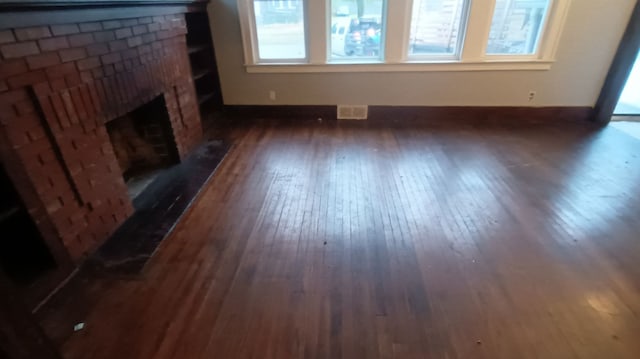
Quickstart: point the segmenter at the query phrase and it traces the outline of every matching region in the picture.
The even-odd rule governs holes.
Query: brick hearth
[[[50,243],[61,242],[61,247],[76,262],[95,249],[134,211],[106,129],[105,124],[160,96],[164,97],[180,158],[184,157],[201,139],[201,125],[186,45],[186,27],[183,14],[167,15],[0,30],[0,157],[45,239]]]

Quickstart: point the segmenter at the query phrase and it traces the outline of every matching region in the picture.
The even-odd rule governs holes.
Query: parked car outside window
[[[378,57],[381,51],[381,34],[382,26],[379,18],[364,16],[360,18],[354,17],[334,17],[332,24],[331,44],[332,54],[338,57]]]

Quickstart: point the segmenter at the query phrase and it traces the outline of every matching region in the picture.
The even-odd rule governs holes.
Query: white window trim
[[[408,55],[410,23],[413,0],[387,0],[386,29],[383,47],[385,52],[384,60],[368,59],[354,62],[330,61],[331,0],[305,0],[306,49],[308,58],[301,60],[291,60],[259,61],[253,13],[253,0],[238,0],[238,5],[245,57],[245,66],[248,73],[306,73],[383,72],[510,71],[518,70],[531,71],[549,70],[555,61],[559,43],[570,5],[571,0],[552,0],[538,44],[538,53],[534,55],[486,55],[486,49],[496,0],[469,0],[466,33],[462,40],[462,48],[457,59],[439,57],[413,57]],[[318,16],[309,16],[318,13],[327,14],[322,19]],[[400,41],[391,39],[405,39]]]
[[[410,62],[398,63],[381,62],[375,63],[338,63],[316,64],[262,64],[246,65],[246,69],[248,73],[327,73],[364,72],[457,72],[480,71],[514,71],[518,70],[533,71],[549,70],[554,62],[552,61],[534,60],[536,61],[498,61],[462,62],[458,61],[452,62],[433,62],[425,63],[421,62],[415,63]]]

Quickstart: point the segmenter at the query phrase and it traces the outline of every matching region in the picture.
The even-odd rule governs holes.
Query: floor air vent
[[[364,105],[337,105],[337,119],[357,120],[363,120],[367,119],[368,115],[368,106]]]

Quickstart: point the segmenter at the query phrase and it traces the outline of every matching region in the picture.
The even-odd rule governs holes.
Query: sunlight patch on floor
[[[634,121],[614,121],[616,122],[611,122],[611,126],[624,132],[638,139],[640,139],[640,122]]]

